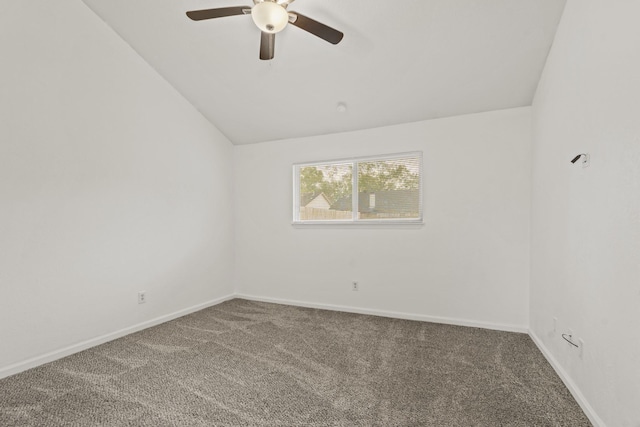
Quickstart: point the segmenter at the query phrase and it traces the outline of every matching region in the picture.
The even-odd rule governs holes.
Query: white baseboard
[[[534,342],[561,379],[583,411],[591,422],[594,427],[606,427],[606,426],[602,419],[598,416],[593,408],[586,399],[580,390],[566,372],[539,338],[533,331],[529,331],[529,335]]]
[[[0,369],[0,379],[13,375],[18,373],[62,358],[70,355],[113,340],[147,328],[163,323],[223,302],[235,298],[234,293],[226,296],[222,297],[199,304],[165,315],[110,333],[100,336],[69,346],[4,367]]]
[[[377,316],[437,323],[472,327],[511,332],[528,333],[529,331],[527,326],[503,324],[444,317],[390,311],[374,309],[370,309],[348,306],[307,302],[303,301],[249,295],[236,292],[235,297],[249,300],[296,306],[328,310],[371,315]]]

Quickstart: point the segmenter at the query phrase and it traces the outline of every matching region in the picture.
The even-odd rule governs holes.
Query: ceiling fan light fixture
[[[264,1],[253,6],[251,10],[252,19],[261,31],[273,34],[280,32],[286,26],[289,21],[289,15],[285,8],[279,4],[271,1]]]

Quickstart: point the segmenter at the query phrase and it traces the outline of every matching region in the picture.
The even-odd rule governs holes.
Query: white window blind
[[[361,223],[368,224],[411,223],[422,222],[422,153],[418,152],[297,164],[293,165],[293,179],[294,195],[293,222],[299,224],[345,224]]]

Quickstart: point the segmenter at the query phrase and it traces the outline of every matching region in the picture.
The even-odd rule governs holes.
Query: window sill
[[[323,221],[295,221],[291,223],[294,228],[409,228],[414,229],[423,227],[425,222],[421,219],[413,219],[411,220],[372,220],[350,221],[339,221],[335,220]]]

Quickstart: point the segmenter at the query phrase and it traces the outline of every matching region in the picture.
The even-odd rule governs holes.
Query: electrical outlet
[[[142,291],[138,292],[138,304],[142,304],[146,302],[146,291]]]
[[[359,289],[359,285],[357,281],[353,281],[352,284],[352,291],[358,291]]]

